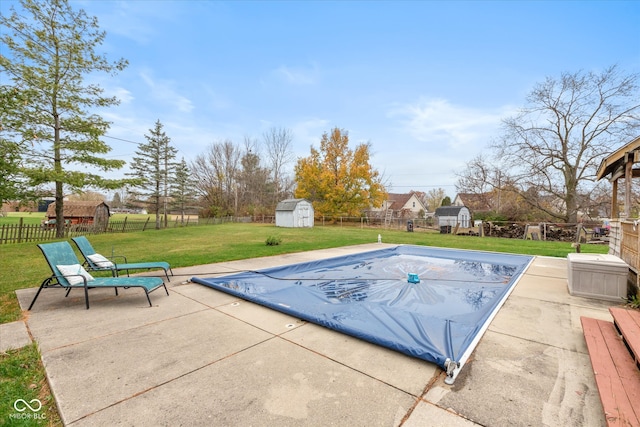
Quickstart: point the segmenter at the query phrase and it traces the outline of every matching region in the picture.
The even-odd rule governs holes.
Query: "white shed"
[[[314,223],[314,210],[312,204],[308,201],[304,199],[287,199],[278,203],[276,210],[276,226],[283,227],[313,227]]]
[[[436,209],[435,216],[437,218],[438,224],[442,233],[443,227],[451,227],[448,229],[454,228],[459,224],[460,227],[466,228],[471,227],[471,215],[469,209],[464,206],[443,206]]]

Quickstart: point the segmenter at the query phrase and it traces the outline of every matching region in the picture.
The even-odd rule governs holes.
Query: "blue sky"
[[[292,130],[295,157],[308,156],[310,145],[318,146],[322,133],[336,126],[348,131],[352,143],[371,142],[373,165],[389,180],[391,193],[443,187],[451,198],[455,197],[455,174],[500,134],[500,121],[525,105],[526,96],[536,83],[565,72],[598,71],[617,63],[624,72],[640,72],[640,1],[604,1],[512,1],[405,2],[365,1],[348,2],[332,1],[253,1],[241,2],[187,1],[71,1],[72,5],[96,16],[107,37],[102,49],[112,61],[122,57],[129,61],[128,68],[114,77],[97,76],[102,87],[121,98],[121,104],[102,113],[113,124],[106,140],[112,147],[111,157],[128,160],[137,146],[114,138],[142,142],[158,118],[181,155],[189,162],[214,142],[229,139],[242,146],[245,137],[260,138],[268,128],[281,127]],[[17,2],[3,0],[0,11]]]

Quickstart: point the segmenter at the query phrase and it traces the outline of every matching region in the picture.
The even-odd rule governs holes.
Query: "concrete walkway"
[[[150,294],[154,306],[150,308],[143,293],[136,289],[122,290],[117,298],[110,290],[93,289],[90,294],[91,310],[85,310],[82,290],[75,290],[65,299],[63,290],[43,290],[26,323],[38,345],[63,422],[68,426],[106,425],[167,426],[181,425],[226,426],[475,426],[601,426],[605,423],[579,320],[581,315],[610,320],[607,303],[568,295],[565,259],[537,257],[524,275],[452,386],[444,384],[444,373],[434,365],[346,336],[187,281],[192,276],[210,277],[231,270],[255,269],[349,254],[382,247],[374,244],[177,269],[170,283],[170,297],[161,290]],[[37,289],[25,289],[17,292],[21,307],[27,308]],[[8,335],[4,327],[0,331],[4,341]]]

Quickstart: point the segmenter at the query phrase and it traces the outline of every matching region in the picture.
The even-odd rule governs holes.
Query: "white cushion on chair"
[[[97,253],[92,255],[89,255],[86,257],[98,267],[101,268],[112,268],[114,267],[114,263],[102,255]]]
[[[80,276],[84,276],[88,282],[95,279],[79,264],[73,264],[71,265],[58,265],[56,266],[58,270],[66,279],[70,285],[79,285],[84,284],[84,279]]]

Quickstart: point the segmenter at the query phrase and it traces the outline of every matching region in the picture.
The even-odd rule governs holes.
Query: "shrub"
[[[280,244],[282,240],[278,237],[273,236],[269,236],[266,240],[266,245],[269,246],[276,246]]]

